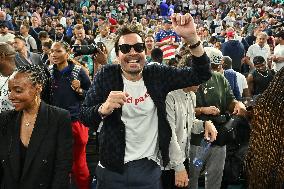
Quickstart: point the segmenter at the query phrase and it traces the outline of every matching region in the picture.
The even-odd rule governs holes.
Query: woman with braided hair
[[[265,189],[269,188],[274,189],[284,189],[284,118],[283,114],[284,110],[284,69],[281,69],[277,74],[263,94],[257,99],[253,112],[252,123],[251,121],[252,129],[248,152],[245,163],[248,179],[249,189]]]
[[[46,82],[46,78],[45,73],[42,68],[37,65],[27,64],[19,68],[10,78],[8,82],[9,92],[8,96],[15,109],[13,110],[4,112],[0,114],[0,174],[0,188],[19,189],[36,189],[40,188],[51,189],[65,189],[69,188],[70,175],[72,164],[72,144],[71,119],[68,111],[48,105],[41,98],[41,92]]]

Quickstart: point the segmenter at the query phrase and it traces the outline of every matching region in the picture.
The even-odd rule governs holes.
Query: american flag
[[[169,31],[161,30],[156,36],[156,41],[159,42],[168,42],[172,41],[175,42],[179,42],[180,40],[180,39],[174,31],[170,30]],[[176,47],[173,45],[165,45],[160,47],[160,48],[163,52],[163,59],[168,59],[175,58],[175,53]]]

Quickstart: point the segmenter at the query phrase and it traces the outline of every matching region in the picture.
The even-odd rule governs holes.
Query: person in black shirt
[[[253,60],[255,70],[250,73],[247,78],[249,91],[252,96],[255,97],[258,95],[263,93],[266,89],[273,78],[274,74],[275,73],[271,70],[267,69],[266,63],[265,59],[261,56],[255,56]]]

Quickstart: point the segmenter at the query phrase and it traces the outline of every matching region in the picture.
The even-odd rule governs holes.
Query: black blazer
[[[34,129],[30,141],[26,154],[25,161],[22,171],[22,175],[20,175],[20,125],[22,112],[12,111],[8,111],[0,114],[0,126],[1,130],[0,135],[0,159],[1,189],[37,189],[41,188],[48,189],[67,189],[69,184],[69,173],[71,172],[72,164],[72,136],[71,121],[69,113],[62,109],[48,105],[43,102],[41,102]]]

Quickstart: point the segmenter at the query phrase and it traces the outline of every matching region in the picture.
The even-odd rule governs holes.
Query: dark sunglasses
[[[145,50],[145,46],[144,43],[137,43],[133,45],[125,44],[119,45],[119,50],[124,54],[126,54],[130,52],[131,48],[133,48],[136,52],[140,53],[144,51]]]

